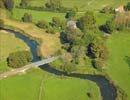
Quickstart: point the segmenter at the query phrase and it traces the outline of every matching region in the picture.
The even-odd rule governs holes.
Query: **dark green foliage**
[[[130,3],[129,1],[125,7],[125,9],[129,11],[130,9]]]
[[[44,20],[40,20],[42,21],[38,21],[38,23],[36,24],[39,28],[43,28],[44,29],[48,27],[48,23]]]
[[[94,31],[96,28],[96,22],[93,12],[89,11],[87,11],[84,16],[83,16],[78,20],[77,25],[84,33],[91,31]]]
[[[22,16],[22,21],[25,22],[32,22],[32,15],[28,13],[25,13],[23,17]]]
[[[29,4],[29,0],[21,0],[20,5],[20,7],[24,8],[28,6]]]
[[[24,66],[30,62],[32,61],[32,56],[30,52],[28,51],[17,51],[19,52],[15,52],[8,55],[10,56],[7,58],[8,65],[13,68],[18,68]]]
[[[112,33],[116,28],[115,21],[113,19],[106,21],[106,24],[104,26],[104,30],[108,33]]]
[[[14,7],[14,1],[12,0],[4,0],[5,7],[9,10],[11,11]]]
[[[88,55],[93,58],[100,58],[104,60],[106,60],[108,56],[108,52],[107,47],[103,44],[94,43],[90,43],[88,46]]]
[[[66,13],[65,18],[67,19],[71,19],[75,17],[76,15],[76,9],[72,8],[74,9],[72,9]]]
[[[0,20],[0,28],[3,28],[4,26],[4,22],[1,18]]]

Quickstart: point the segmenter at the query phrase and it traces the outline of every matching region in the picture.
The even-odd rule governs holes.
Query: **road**
[[[56,57],[52,57],[45,59],[44,59],[40,61],[39,61],[26,65],[23,67],[15,69],[13,69],[10,71],[5,72],[1,74],[0,75],[0,79],[2,79],[6,78],[10,76],[16,75],[17,74],[26,72],[27,70],[34,67],[34,68],[37,67],[41,66],[42,65],[47,64],[54,61],[59,58],[58,56]]]

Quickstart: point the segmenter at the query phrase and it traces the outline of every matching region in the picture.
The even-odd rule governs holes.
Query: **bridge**
[[[21,73],[23,73],[30,69],[31,68],[35,68],[40,66],[43,65],[47,64],[54,61],[60,57],[58,56],[56,57],[52,57],[38,61],[24,66],[24,67],[19,68],[15,69],[13,69],[10,71],[5,72],[0,74],[0,79],[3,79],[8,77],[11,76]]]

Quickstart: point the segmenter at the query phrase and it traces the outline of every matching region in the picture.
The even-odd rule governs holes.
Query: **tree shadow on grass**
[[[125,56],[125,59],[124,59],[129,66],[130,68],[130,57],[129,56]]]

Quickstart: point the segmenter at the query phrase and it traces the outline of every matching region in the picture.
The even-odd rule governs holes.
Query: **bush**
[[[99,12],[104,13],[110,14],[108,13],[114,13],[114,9],[112,8],[113,7],[107,6],[105,7]]]
[[[32,22],[32,15],[28,13],[25,13],[23,17],[22,16],[22,21],[25,22]]]
[[[102,71],[105,66],[105,61],[101,59],[93,59],[92,62],[93,67],[100,71]]]
[[[46,31],[47,33],[54,34],[56,33],[55,29],[52,27],[48,27]]]
[[[0,28],[3,28],[4,26],[4,22],[1,18],[0,20]]]
[[[107,21],[106,20],[106,24],[104,26],[105,29],[104,29],[106,32],[111,34],[116,28],[116,25],[114,20],[112,19]]]
[[[32,56],[30,52],[28,51],[17,51],[19,52],[15,52],[8,55],[10,56],[7,58],[8,65],[13,68],[18,68],[24,66],[30,62],[32,61]]]
[[[4,2],[5,6],[8,10],[12,10],[14,6],[14,1],[12,0],[5,0]]]
[[[53,17],[52,20],[52,26],[57,27],[57,28],[61,27],[61,21],[59,17]]]
[[[36,24],[39,28],[43,28],[44,29],[48,27],[48,23],[44,20],[40,20],[42,21],[38,21],[38,23]]]

